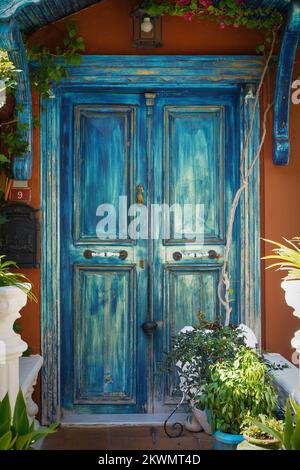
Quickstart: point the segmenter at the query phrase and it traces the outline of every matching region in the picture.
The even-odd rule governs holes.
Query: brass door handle
[[[140,205],[144,205],[144,189],[142,184],[139,184],[136,189],[136,203]]]

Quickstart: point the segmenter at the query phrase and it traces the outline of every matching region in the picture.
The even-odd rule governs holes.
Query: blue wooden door
[[[196,323],[200,311],[209,319],[221,318],[222,314],[217,297],[217,286],[225,241],[225,230],[230,202],[238,183],[239,97],[237,90],[211,88],[200,91],[167,91],[148,94],[147,90],[127,92],[92,92],[76,90],[65,93],[62,100],[61,162],[61,280],[62,325],[61,330],[62,380],[63,407],[66,411],[78,413],[141,413],[167,410],[176,400],[174,378],[161,372],[164,354],[171,346],[173,336],[184,326]],[[148,237],[153,205],[196,204],[204,205],[204,243],[194,239],[187,230],[179,239],[175,219],[171,217],[168,237],[158,222],[158,235]],[[127,209],[137,201],[144,202],[148,216],[147,233],[135,238],[125,231],[133,220]],[[236,226],[230,267],[235,288],[239,290],[239,243]],[[156,328],[149,331],[140,327],[148,319]],[[115,223],[106,216],[115,209]],[[238,319],[238,305],[234,304],[234,319]],[[217,256],[205,256],[210,252]]]

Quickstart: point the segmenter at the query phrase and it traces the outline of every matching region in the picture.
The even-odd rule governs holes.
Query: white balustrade
[[[27,303],[27,294],[17,287],[13,286],[0,287],[0,399],[1,401],[8,391],[12,410],[13,410],[18,392],[20,388],[22,389],[27,409],[27,413],[30,420],[34,419],[38,411],[37,405],[33,402],[32,397],[38,374],[43,362],[42,356],[38,356],[22,357],[23,352],[27,350],[28,346],[22,339],[20,335],[14,331],[14,322],[21,317],[20,311]],[[25,288],[30,288],[30,284],[25,284]]]

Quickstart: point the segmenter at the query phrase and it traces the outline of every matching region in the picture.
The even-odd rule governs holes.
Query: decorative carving
[[[35,386],[37,382],[38,375],[43,363],[43,358],[39,355],[32,355],[32,356],[20,358],[20,386],[22,390],[25,400],[28,418],[30,422],[34,419],[35,425],[36,430],[39,426],[39,422],[35,418],[38,413],[39,409],[37,405],[33,400],[32,396],[34,391]]]
[[[21,72],[16,75],[17,84],[16,93],[16,104],[19,105],[17,113],[18,119],[20,126],[25,125],[23,132],[24,138],[28,143],[28,150],[26,154],[21,156],[14,155],[13,167],[14,179],[19,180],[30,180],[32,169],[32,146],[33,136],[32,131],[33,127],[32,110],[32,104],[29,75],[29,71],[24,44],[20,30],[16,20],[13,18],[5,21],[0,21],[0,47],[4,49],[8,52],[10,58],[14,64]]]
[[[16,262],[19,267],[38,267],[37,253],[38,245],[38,234],[39,226],[36,216],[37,210],[25,204],[19,203],[12,203],[5,206],[1,209],[1,214],[6,217],[8,221],[4,224],[0,226],[1,251],[6,255],[8,259]]]
[[[4,357],[1,358],[0,367],[0,401],[8,391],[12,409],[13,409],[19,388],[19,358],[28,347],[26,343],[21,339],[20,335],[14,332],[13,326],[16,320],[21,316],[19,312],[27,303],[27,295],[17,287],[11,286],[0,287],[0,343],[3,347],[1,349]]]
[[[273,160],[276,165],[287,165],[289,161],[290,151],[289,129],[290,99],[293,69],[300,31],[300,1],[296,0],[291,2],[286,24],[282,37],[278,65],[275,94],[274,111],[274,135]]]

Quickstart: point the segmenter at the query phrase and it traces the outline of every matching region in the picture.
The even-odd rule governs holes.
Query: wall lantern
[[[133,25],[134,39],[133,46],[139,48],[150,49],[162,47],[162,16],[150,17],[145,7],[147,1],[142,1],[132,10],[131,15],[133,18]]]

